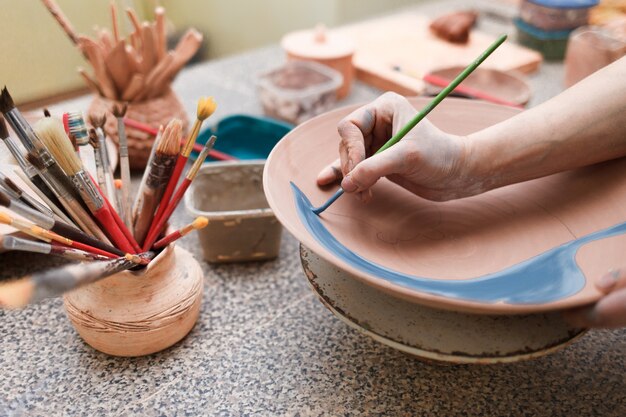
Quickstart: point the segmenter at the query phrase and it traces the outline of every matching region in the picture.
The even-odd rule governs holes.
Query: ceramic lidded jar
[[[92,284],[68,293],[64,298],[65,309],[70,320],[82,338],[95,349],[111,355],[132,357],[146,355],[161,351],[173,345],[185,337],[193,327],[198,318],[203,294],[203,276],[200,266],[190,253],[179,247],[170,245],[157,256],[145,269],[138,271],[124,271]]]
[[[351,39],[343,35],[328,32],[324,26],[320,25],[311,30],[296,31],[286,35],[281,42],[282,47],[286,51],[288,59],[293,60],[314,61],[330,67],[341,73],[343,77],[343,83],[337,93],[337,98],[340,99],[344,97],[349,93],[354,73],[354,68],[352,62],[352,58],[355,51],[355,47]]]

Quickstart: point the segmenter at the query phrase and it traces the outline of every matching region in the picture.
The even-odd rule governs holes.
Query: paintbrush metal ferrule
[[[35,199],[25,192],[16,184],[9,178],[0,173],[0,178],[8,191],[9,190],[18,197],[16,198],[20,200],[25,204],[42,213],[52,217],[54,213],[50,209]]]
[[[89,177],[85,171],[81,170],[76,173],[77,174],[71,176],[71,178],[79,192],[83,200],[93,214],[104,206],[104,201]]]
[[[34,167],[27,162],[21,150],[16,142],[10,137],[7,137],[2,139],[22,170],[24,171],[29,178],[31,178],[37,175],[37,172]]]
[[[24,172],[15,170],[15,172],[18,177],[37,195],[49,206],[57,217],[68,224],[73,224],[73,222],[61,208],[62,204],[54,193],[38,173],[37,177],[28,178]],[[47,191],[44,193],[43,188]],[[54,198],[54,202],[50,200]],[[41,185],[36,185],[37,182]]]
[[[35,253],[46,254],[50,254],[52,246],[49,244],[20,238],[12,236],[4,236],[2,240],[2,245],[4,249],[9,250],[29,252]]]
[[[53,227],[54,223],[53,218],[43,214],[38,211],[33,209],[28,206],[17,201],[11,201],[7,208],[17,214],[31,221],[36,224],[49,229]]]

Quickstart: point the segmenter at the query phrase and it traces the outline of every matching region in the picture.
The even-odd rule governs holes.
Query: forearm
[[[481,182],[483,191],[514,183],[528,180],[574,168],[620,157],[626,155],[626,57],[601,70],[549,101],[498,124],[468,136],[466,162],[469,177]]]

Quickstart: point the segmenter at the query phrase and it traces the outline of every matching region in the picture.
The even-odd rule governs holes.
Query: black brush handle
[[[31,181],[46,197],[69,217],[64,208],[62,204],[56,196],[49,188],[40,176],[39,174],[38,174],[30,178]]]
[[[116,248],[86,234],[78,229],[59,221],[55,221],[52,231],[60,235],[81,243],[106,251],[120,256],[124,256],[124,252]]]

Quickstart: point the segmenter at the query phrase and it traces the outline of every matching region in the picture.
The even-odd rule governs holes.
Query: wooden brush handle
[[[51,230],[60,235],[81,243],[115,254],[119,256],[124,256],[123,252],[113,246],[104,243],[87,235],[78,229],[64,223],[56,221]]]
[[[150,248],[154,243],[159,236],[165,225],[176,208],[182,199],[191,182],[190,178],[185,178],[182,182],[180,186],[176,191],[171,201],[168,205],[163,214],[159,219],[157,223],[154,228],[150,231],[143,245],[144,248]]]

